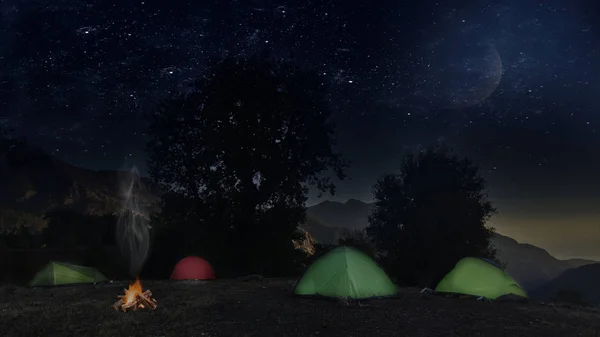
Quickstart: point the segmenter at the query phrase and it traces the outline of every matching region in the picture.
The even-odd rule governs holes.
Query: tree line
[[[294,247],[293,242],[304,238],[298,227],[306,218],[305,202],[310,188],[329,194],[335,194],[335,182],[346,179],[346,171],[350,164],[336,149],[336,132],[325,79],[317,72],[297,66],[293,62],[255,57],[245,58],[229,57],[212,63],[190,90],[172,95],[147,116],[149,121],[147,150],[150,179],[163,191],[158,211],[151,216],[152,232],[151,252],[142,272],[143,277],[165,278],[178,259],[186,255],[199,255],[210,261],[220,277],[260,274],[266,276],[297,276],[316,257],[329,248],[319,244],[313,257]],[[406,155],[398,167],[399,173],[383,175],[373,186],[375,205],[365,231],[347,231],[339,243],[356,246],[375,258],[399,284],[431,286],[462,257],[473,256],[495,259],[495,251],[489,246],[493,229],[487,226],[487,220],[497,212],[485,196],[486,187],[476,165],[447,148],[436,146]],[[89,244],[114,244],[114,216],[93,218],[96,235],[79,234],[81,221],[92,221],[67,212],[48,214],[50,224],[43,234],[45,243],[60,246],[75,245],[86,236]]]

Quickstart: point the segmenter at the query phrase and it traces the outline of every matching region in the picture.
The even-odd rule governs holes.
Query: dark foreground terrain
[[[3,336],[207,336],[429,336],[600,336],[600,313],[588,309],[507,302],[490,303],[430,296],[424,298],[414,289],[404,291],[398,298],[365,302],[360,306],[354,302],[349,305],[340,301],[298,298],[291,296],[293,281],[277,279],[244,281],[236,280],[222,280],[206,283],[143,282],[144,289],[151,289],[160,306],[155,311],[117,312],[112,307],[117,295],[122,294],[124,284],[31,289],[12,286],[0,287],[0,331]]]

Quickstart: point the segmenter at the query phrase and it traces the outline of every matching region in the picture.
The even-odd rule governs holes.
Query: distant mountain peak
[[[348,199],[345,204],[348,205],[359,204],[364,205],[362,204],[367,204],[366,202],[356,199],[350,198],[352,199]]]
[[[359,205],[370,205],[371,203],[363,201],[358,199],[352,198],[351,198],[344,202],[342,201],[325,200],[318,202],[311,206],[308,207],[335,205],[341,206],[346,205],[352,206]]]
[[[368,217],[373,206],[357,199],[350,199],[345,202],[331,201],[324,201],[307,209],[307,216],[319,221],[321,223],[328,227],[355,229],[364,229],[368,224]]]

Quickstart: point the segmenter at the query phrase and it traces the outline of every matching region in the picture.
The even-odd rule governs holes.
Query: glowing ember
[[[134,311],[140,308],[149,308],[154,309],[157,307],[157,303],[156,299],[152,298],[152,293],[150,290],[142,291],[143,289],[139,278],[136,278],[136,281],[132,284],[130,284],[128,289],[124,289],[125,294],[117,296],[120,299],[112,306],[116,310],[120,309],[125,312],[128,310],[132,310]]]

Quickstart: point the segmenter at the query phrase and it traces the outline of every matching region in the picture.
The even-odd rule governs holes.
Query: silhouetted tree
[[[446,149],[437,147],[408,155],[403,162],[400,174],[386,174],[374,185],[375,206],[369,218],[368,235],[373,239],[381,262],[391,275],[404,285],[434,286],[446,273],[450,271],[459,259],[469,256],[481,257],[495,260],[495,252],[490,246],[490,239],[494,230],[486,226],[486,222],[496,211],[487,198],[485,191],[485,183],[478,173],[478,168],[466,158],[461,159]]]
[[[348,229],[344,228],[341,233],[338,242],[339,246],[348,246],[356,248],[360,250],[370,256],[375,258],[375,248],[371,240],[364,230],[360,229]]]
[[[291,242],[297,235],[296,227],[305,219],[305,204],[308,186],[316,186],[319,190],[334,193],[334,185],[326,173],[331,170],[338,178],[343,179],[344,160],[332,150],[334,143],[334,127],[330,121],[331,113],[322,80],[317,73],[300,69],[288,63],[251,58],[247,59],[227,58],[210,65],[205,75],[198,80],[193,92],[176,95],[162,103],[150,119],[148,151],[150,175],[166,193],[162,200],[159,224],[175,223],[186,232],[183,251],[201,254],[212,260],[217,270],[226,266],[236,274],[250,273],[283,274],[291,272],[288,267],[300,258]]]

